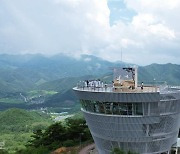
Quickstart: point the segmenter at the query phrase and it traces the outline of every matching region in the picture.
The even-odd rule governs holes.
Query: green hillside
[[[0,133],[13,132],[28,132],[34,129],[39,126],[40,127],[45,127],[51,123],[52,123],[51,119],[45,114],[38,112],[22,110],[23,109],[17,109],[13,108],[2,112],[0,112],[0,124],[1,122],[0,129]]]
[[[78,59],[76,59],[61,55],[57,55],[52,57],[46,57],[42,55],[0,55],[0,125],[0,142],[5,141],[5,145],[8,151],[12,152],[25,148],[25,144],[31,137],[33,131],[39,129],[39,128],[44,129],[52,123],[50,117],[45,114],[39,112],[22,110],[25,109],[39,109],[42,107],[47,107],[49,111],[74,113],[80,110],[80,104],[72,89],[77,83],[79,81],[90,79],[100,79],[110,84],[112,80],[112,67],[130,66],[130,64],[109,62],[93,56],[85,55]],[[140,66],[138,68],[138,76],[139,82],[143,81],[144,83],[149,82],[154,82],[165,81],[170,85],[180,85],[180,65],[168,63],[170,64],[152,64],[144,67]]]
[[[58,55],[50,57],[47,57],[39,54],[35,55],[7,55],[5,54],[0,56],[0,95],[5,92],[5,93],[14,92],[27,92],[33,89],[37,89],[37,87],[43,90],[53,90],[57,89],[58,91],[64,88],[67,89],[71,88],[71,84],[75,84],[73,80],[77,81],[77,79],[71,77],[78,77],[85,76],[89,75],[98,77],[103,75],[111,71],[110,68],[114,67],[114,66],[118,67],[125,66],[130,66],[130,64],[120,62],[114,63],[98,58],[94,56],[84,55],[81,58],[77,59],[63,55]],[[156,80],[164,80],[171,84],[179,84],[180,80],[180,65],[170,64],[154,64],[142,67],[139,67],[139,77],[140,81],[143,80],[152,80],[156,77]],[[63,86],[56,84],[58,79],[62,79],[60,81]],[[67,83],[66,78],[70,79]]]
[[[0,124],[1,122],[0,129],[0,142],[4,142],[5,144],[4,148],[5,148],[7,152],[13,153],[18,150],[26,148],[24,147],[31,138],[31,136],[35,130],[40,129],[44,130],[45,129],[50,125],[53,123],[49,116],[48,116],[45,114],[33,111],[28,111],[20,109],[16,109],[15,108],[0,112]],[[1,150],[0,152],[1,154]]]
[[[138,69],[138,80],[140,84],[142,82],[147,83],[152,83],[156,84],[157,83],[161,83],[165,82],[169,85],[180,85],[180,65],[168,63],[169,64],[153,64],[146,66],[139,66]],[[108,82],[112,80],[112,73],[110,73],[103,76],[102,77],[103,80]]]
[[[45,83],[38,87],[37,88],[41,89],[50,90],[54,90],[60,92],[55,95],[53,95],[46,100],[45,103],[48,106],[54,106],[52,107],[59,106],[69,106],[73,107],[72,103],[76,104],[77,103],[77,99],[72,90],[73,87],[76,86],[77,82],[80,81],[87,79],[99,78],[102,80],[108,82],[106,83],[111,83],[113,76],[112,78],[112,73],[105,73],[107,74],[97,77],[90,76],[65,78]],[[158,64],[154,64],[143,67],[138,67],[138,79],[140,83],[141,81],[153,84],[166,82],[170,85],[180,85],[180,65],[170,64],[166,64],[162,65]]]
[[[79,59],[74,59],[74,58],[62,55],[58,55],[50,57],[47,57],[39,54],[35,55],[8,55],[4,54],[0,56],[0,92],[17,92],[28,91],[43,83],[67,77],[75,77],[87,75],[96,75],[103,74],[107,72],[110,66],[114,66],[118,63],[112,63],[93,56],[84,55]]]
[[[0,110],[3,110],[15,107],[25,109],[36,109],[42,107],[49,107],[58,108],[60,113],[62,107],[67,107],[72,109],[78,105],[77,99],[71,89],[76,85],[78,81],[89,79],[96,79],[100,78],[104,81],[111,83],[112,79],[112,67],[130,66],[130,64],[120,63],[122,62],[115,63],[109,62],[105,60],[92,56],[84,55],[78,59],[62,55],[58,55],[50,57],[42,56],[44,55],[0,55]],[[166,81],[169,85],[180,85],[180,65],[172,64],[152,64],[144,67],[140,66],[138,68],[138,76],[139,82],[143,81],[144,83],[149,82],[154,82],[154,78],[156,82],[162,81]]]
[[[164,81],[168,83],[170,85],[180,85],[180,65],[168,63],[169,64],[153,64],[143,67],[139,67],[139,81],[153,81],[154,79],[158,82],[159,81]]]
[[[55,91],[62,92],[66,91],[68,90],[73,88],[71,87],[75,87],[79,81],[82,81],[97,78],[91,75],[87,75],[89,76],[72,77],[68,77],[52,81],[44,83],[45,84],[40,84],[42,85],[35,87],[39,90]]]

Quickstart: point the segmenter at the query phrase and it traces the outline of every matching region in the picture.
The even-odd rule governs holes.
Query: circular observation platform
[[[130,150],[136,152],[140,154],[158,154],[170,151],[172,145],[176,143],[179,130],[180,122],[179,120],[180,116],[180,92],[178,88],[149,86],[139,87],[135,89],[124,88],[120,88],[107,85],[106,87],[77,87],[73,88],[73,89],[80,100],[82,107],[82,111],[89,127],[97,148],[100,154],[107,154],[111,153],[112,149],[118,147],[126,151]]]

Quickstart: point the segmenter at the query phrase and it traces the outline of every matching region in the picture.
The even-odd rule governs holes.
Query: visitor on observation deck
[[[143,86],[144,86],[142,81],[141,86],[141,90],[143,90]]]

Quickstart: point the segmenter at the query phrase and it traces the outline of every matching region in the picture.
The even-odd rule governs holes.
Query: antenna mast
[[[121,63],[122,61],[122,47],[121,49]]]

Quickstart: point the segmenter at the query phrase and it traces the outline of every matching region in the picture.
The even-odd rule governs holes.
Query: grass
[[[23,104],[24,102],[24,101],[20,99],[6,98],[0,98],[0,102],[12,104]]]
[[[31,97],[35,97],[41,95],[46,95],[44,96],[49,95],[49,96],[52,95],[56,94],[59,92],[53,91],[39,90],[34,90],[29,92],[28,91],[28,95]]]

